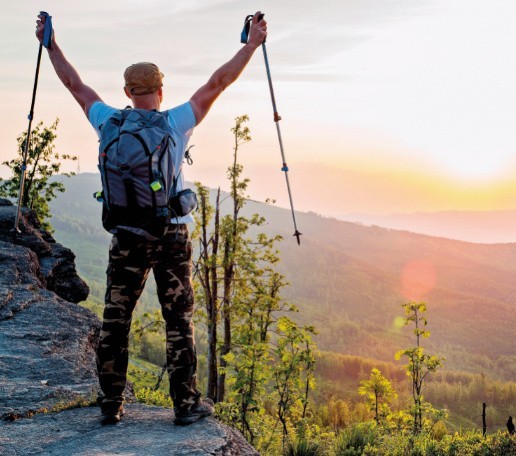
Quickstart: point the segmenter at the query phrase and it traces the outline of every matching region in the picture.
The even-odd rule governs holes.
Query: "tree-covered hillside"
[[[290,284],[285,293],[301,310],[298,316],[302,323],[314,324],[320,331],[316,339],[320,348],[324,350],[392,361],[393,353],[408,339],[398,323],[401,313],[400,304],[409,299],[424,299],[427,303],[432,337],[428,342],[430,350],[437,351],[448,358],[448,368],[476,373],[486,372],[496,378],[509,380],[516,378],[516,345],[513,334],[516,323],[516,244],[481,245],[344,222],[319,216],[314,213],[297,213],[298,225],[303,234],[300,248],[292,237],[291,216],[288,210],[252,201],[245,208],[246,214],[258,212],[269,221],[262,231],[282,234],[285,238],[280,246],[282,259],[280,267]],[[103,229],[100,220],[100,204],[91,196],[100,186],[99,174],[81,174],[66,180],[67,191],[53,202],[51,223],[55,226],[57,239],[76,251],[79,271],[92,283],[93,294],[102,299],[108,246],[110,237]],[[142,298],[141,311],[157,305],[150,292]]]

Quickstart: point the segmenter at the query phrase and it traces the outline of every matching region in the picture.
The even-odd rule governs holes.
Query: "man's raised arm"
[[[98,94],[91,88],[83,83],[78,73],[67,60],[55,40],[55,34],[53,34],[51,46],[48,49],[49,56],[57,75],[64,85],[70,91],[87,116],[90,106],[96,101],[102,101]],[[43,16],[38,16],[36,35],[39,41],[42,42],[45,19]]]
[[[250,60],[255,51],[262,43],[266,37],[267,33],[267,24],[265,20],[257,21],[261,13],[257,12],[253,17],[250,33],[250,37],[248,43],[239,50],[233,58],[221,67],[212,75],[207,83],[198,90],[192,97],[190,101],[196,120],[196,125],[202,121],[217,98],[225,89],[237,79]]]

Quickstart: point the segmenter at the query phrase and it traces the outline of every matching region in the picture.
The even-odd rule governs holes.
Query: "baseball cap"
[[[163,86],[162,79],[164,76],[156,65],[148,62],[139,62],[128,67],[124,72],[125,86],[133,95],[146,95],[154,92],[159,88]]]

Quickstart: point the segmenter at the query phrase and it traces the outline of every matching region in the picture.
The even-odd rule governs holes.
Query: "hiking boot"
[[[100,420],[101,425],[111,425],[119,423],[121,421],[121,417],[125,415],[125,411],[123,407],[123,406],[116,410],[107,410],[102,412],[101,422]]]
[[[119,423],[121,419],[120,413],[116,412],[107,412],[102,414],[101,421],[100,420],[101,425],[111,425]]]
[[[175,408],[175,425],[188,425],[193,423],[204,417],[212,416],[214,412],[214,404],[212,400],[207,398],[208,399],[201,399],[189,409],[179,409]]]

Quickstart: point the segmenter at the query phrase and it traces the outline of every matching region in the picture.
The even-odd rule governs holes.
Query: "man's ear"
[[[126,88],[128,87],[124,87],[124,91],[127,97],[131,99],[132,99],[132,97],[130,91]]]
[[[158,94],[160,102],[160,104],[163,100],[163,91],[162,87],[159,87],[158,90]]]

